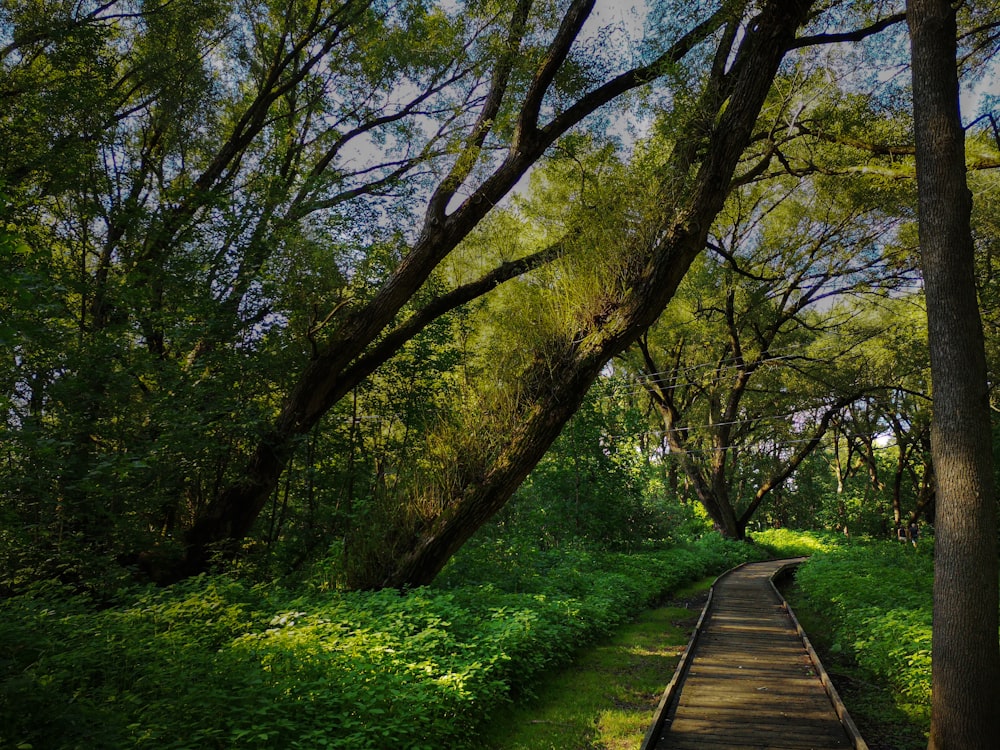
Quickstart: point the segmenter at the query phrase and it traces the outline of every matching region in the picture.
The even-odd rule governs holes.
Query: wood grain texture
[[[769,581],[786,560],[745,565],[719,579],[677,696],[669,710],[655,750],[775,749],[792,750],[829,750],[854,747],[784,604]]]

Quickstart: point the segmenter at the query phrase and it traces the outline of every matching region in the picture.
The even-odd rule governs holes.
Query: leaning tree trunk
[[[632,248],[634,273],[618,297],[610,299],[588,328],[567,337],[559,352],[549,352],[544,365],[529,373],[531,403],[523,410],[517,431],[481,473],[469,477],[436,518],[402,544],[392,539],[394,554],[383,558],[384,567],[361,570],[361,576],[349,582],[353,587],[401,587],[427,584],[471,535],[503,506],[554,440],[608,360],[631,345],[655,321],[673,295],[694,258],[704,247],[710,225],[725,201],[735,168],[753,133],[753,129],[781,61],[811,5],[811,0],[770,0],[747,30],[732,66],[716,92],[707,97],[710,128],[699,115],[697,124],[674,150],[678,160],[669,171],[675,181],[665,194],[683,194],[666,212],[666,218],[647,246]],[[703,161],[695,167],[695,154],[704,154]]]
[[[929,748],[933,750],[973,750],[995,748],[1000,732],[1000,645],[998,641],[998,578],[996,518],[992,480],[991,439],[984,344],[974,277],[974,251],[970,227],[971,195],[966,184],[964,134],[960,119],[956,65],[956,14],[947,0],[907,0],[911,41],[917,164],[919,233],[926,295],[933,390],[932,451],[937,484],[937,505],[932,653],[932,719]]]
[[[468,175],[463,158],[441,184],[430,202],[423,232],[410,253],[370,306],[346,315],[336,334],[298,380],[272,430],[258,444],[241,479],[221,493],[185,535],[183,560],[150,561],[166,581],[203,570],[212,548],[238,541],[249,531],[287,462],[298,436],[308,431],[346,391],[348,369],[435,267],[557,138],[608,101],[663,74],[668,63],[677,63],[697,44],[712,36],[732,15],[725,5],[682,37],[654,63],[622,73],[586,95],[544,125],[539,122],[542,102],[594,1],[574,0],[521,105],[513,144],[505,161],[453,213],[444,210]],[[719,67],[732,62],[719,86],[729,106],[713,111],[711,122],[702,122],[681,150],[692,159],[706,147],[710,150],[696,185],[697,196],[686,201],[669,222],[676,230],[663,233],[679,241],[659,244],[631,291],[632,297],[610,312],[622,321],[615,333],[583,332],[601,343],[574,341],[572,364],[565,369],[566,382],[579,385],[591,382],[606,360],[627,346],[660,312],[676,287],[644,288],[661,283],[665,268],[679,280],[703,241],[708,227],[724,200],[728,184],[781,59],[811,4],[811,0],[771,0],[745,33],[738,56],[721,59]],[[381,585],[400,585],[432,576],[474,529],[503,505],[580,403],[566,384],[554,384],[550,393],[538,395],[537,408],[552,408],[538,419],[529,408],[521,437],[512,442],[488,470],[471,479],[444,516],[414,538],[391,572],[370,577]],[[493,117],[485,110],[468,143],[469,154],[477,153],[482,141],[474,137]],[[506,86],[499,75],[488,102],[500,105]],[[635,329],[635,321],[648,321]]]
[[[184,535],[182,559],[146,559],[153,574],[165,582],[203,570],[214,548],[236,545],[249,531],[285,469],[296,443],[369,372],[373,343],[377,350],[392,338],[397,352],[406,338],[383,333],[438,265],[512,188],[549,147],[588,116],[621,95],[658,78],[721,28],[730,18],[733,10],[725,4],[679,38],[656,59],[617,75],[589,91],[545,122],[543,105],[570,55],[571,49],[593,8],[596,0],[572,0],[526,91],[517,94],[508,83],[530,25],[531,0],[518,0],[511,16],[505,53],[498,58],[479,116],[466,135],[461,154],[430,196],[421,234],[372,300],[354,309],[346,308],[331,320],[332,333],[298,378],[273,425],[254,448],[240,477],[219,493]],[[512,142],[505,158],[454,210],[447,211],[457,196],[472,186],[466,182],[481,164],[480,155],[502,110],[514,108]]]

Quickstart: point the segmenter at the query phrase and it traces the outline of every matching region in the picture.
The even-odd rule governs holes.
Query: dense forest
[[[940,596],[940,653],[965,652],[939,660],[932,747],[986,747],[1000,690],[996,611],[996,502],[990,453],[1000,441],[1000,260],[1000,129],[995,114],[1000,11],[974,4],[778,0],[627,4],[589,0],[106,0],[2,0],[0,21],[0,598],[28,609],[38,592],[122,612],[157,586],[186,598],[198,586],[316,586],[345,595],[414,590],[490,556],[565,554],[647,554],[715,532],[736,543],[767,527],[798,527],[889,539],[913,523],[936,540]]]

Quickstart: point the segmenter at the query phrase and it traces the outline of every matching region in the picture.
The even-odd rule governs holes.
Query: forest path
[[[644,741],[642,750],[763,750],[769,748],[788,750],[825,750],[837,748],[868,750],[839,700],[813,650],[772,581],[778,573],[801,560],[779,560],[744,565],[719,577],[685,656],[665,694],[657,720]]]

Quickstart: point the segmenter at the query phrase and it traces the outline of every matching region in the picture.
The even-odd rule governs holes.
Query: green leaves
[[[529,553],[513,563],[515,575],[495,574],[491,585],[470,584],[456,569],[447,575],[447,585],[407,592],[315,593],[303,596],[275,587],[254,587],[224,578],[198,578],[164,591],[133,591],[111,607],[98,607],[85,597],[72,597],[55,584],[0,602],[0,745],[30,744],[55,750],[80,746],[124,748],[341,748],[345,749],[475,747],[475,733],[496,703],[528,689],[539,672],[568,658],[578,646],[602,635],[681,584],[734,565],[755,552],[749,546],[724,543],[714,537],[689,548],[627,556],[564,550],[556,554]],[[489,563],[483,559],[458,564],[471,572]],[[517,590],[514,580],[531,581],[531,590]],[[491,555],[488,547],[467,555]]]
[[[860,666],[892,687],[900,707],[925,726],[929,720],[931,684],[931,641],[933,558],[931,554],[897,542],[880,542],[845,546],[816,555],[798,570],[796,579],[809,606],[829,621],[836,642],[855,659]]]

